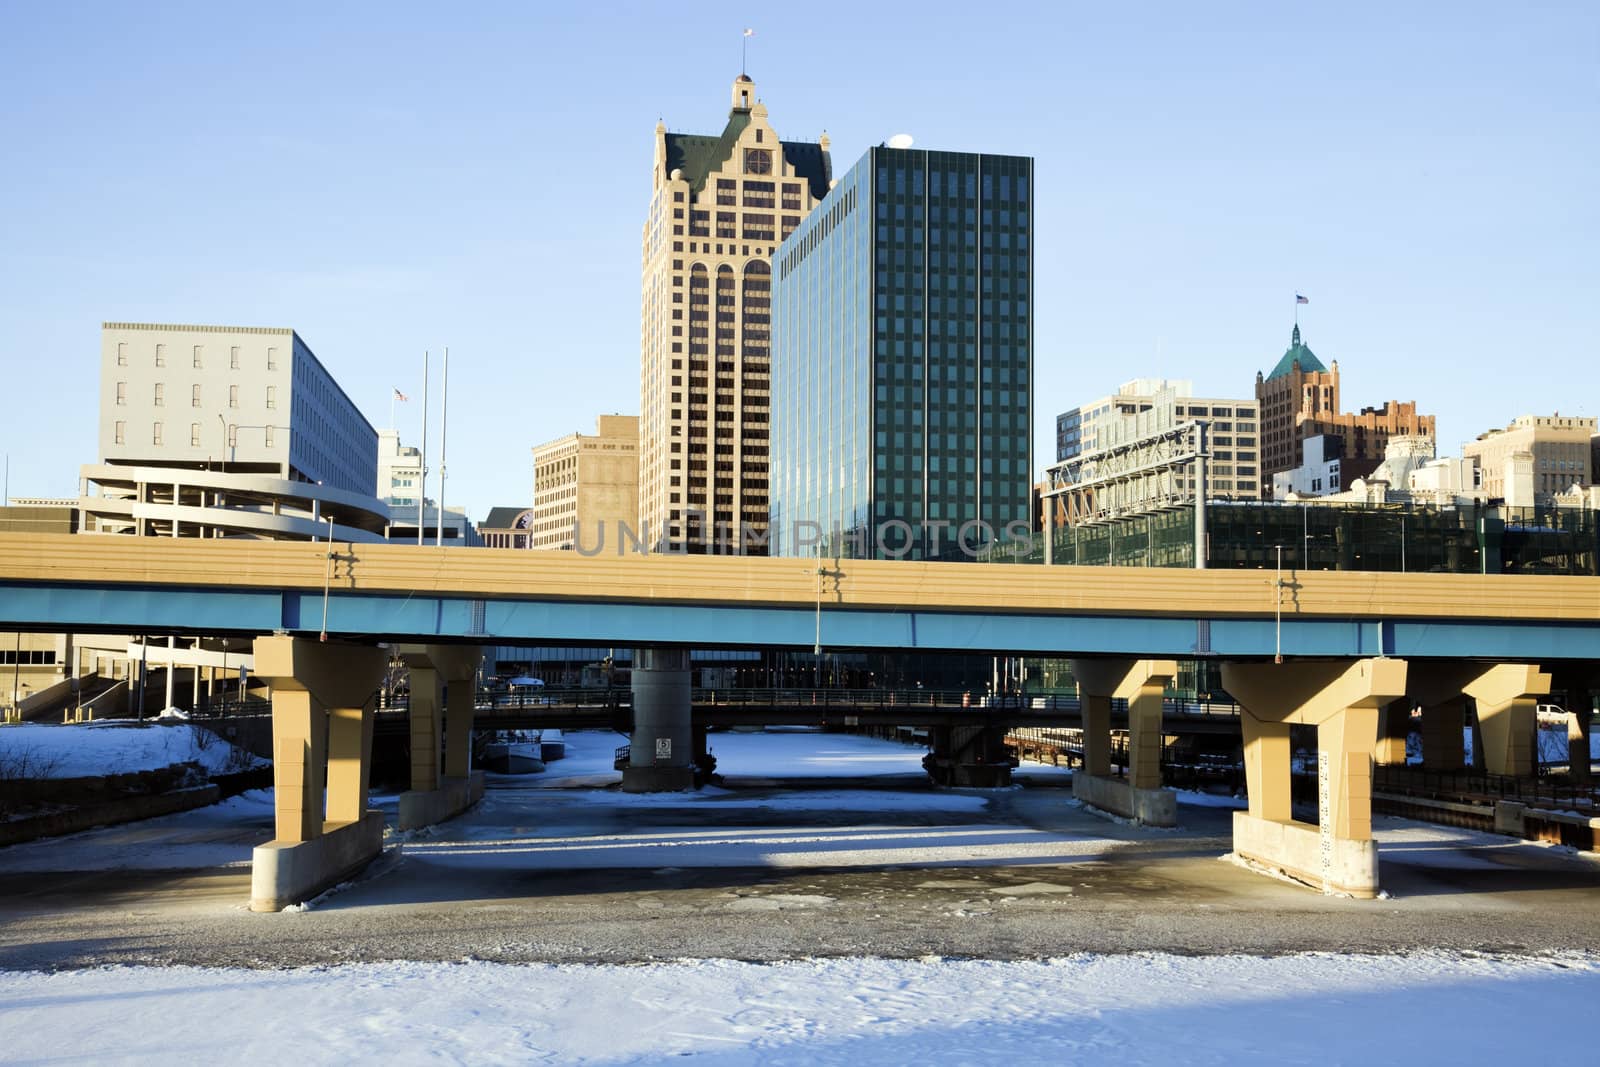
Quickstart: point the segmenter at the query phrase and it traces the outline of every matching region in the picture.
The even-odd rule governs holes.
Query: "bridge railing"
[[[1555,776],[1543,775],[1522,777],[1495,775],[1473,769],[1442,771],[1413,766],[1380,765],[1374,769],[1374,787],[1381,791],[1448,800],[1479,798],[1486,800],[1506,800],[1576,811],[1591,815],[1600,813],[1600,787],[1576,784]]]

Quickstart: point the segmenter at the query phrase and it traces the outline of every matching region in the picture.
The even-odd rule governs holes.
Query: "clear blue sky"
[[[5,369],[3,434],[14,495],[74,495],[78,465],[95,460],[99,323],[118,320],[293,326],[379,427],[395,386],[412,396],[396,420],[412,442],[420,422],[421,350],[452,348],[449,501],[481,518],[490,506],[530,501],[530,445],[592,425],[596,413],[638,411],[639,251],[656,119],[691,133],[721,130],[745,24],[755,27],[748,67],[784,138],[831,134],[837,174],[872,144],[906,131],[923,147],[1031,154],[1037,158],[1035,456],[1053,458],[1053,415],[1136,376],[1192,377],[1203,394],[1245,396],[1286,347],[1297,288],[1306,340],[1324,361],[1339,359],[1347,408],[1411,398],[1438,415],[1442,452],[1521,413],[1600,413],[1600,197],[1600,6],[1593,3],[863,4],[737,15],[680,4],[52,4],[0,1],[0,343]]]

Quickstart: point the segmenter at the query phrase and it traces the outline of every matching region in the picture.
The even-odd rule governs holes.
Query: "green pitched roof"
[[[1298,362],[1301,372],[1326,372],[1327,368],[1321,363],[1308,346],[1303,344],[1297,323],[1292,332],[1291,344],[1267,378],[1269,380],[1287,376],[1292,372],[1294,363]]]
[[[726,127],[720,136],[669,133],[665,135],[666,147],[666,171],[681,170],[685,179],[690,183],[692,194],[698,194],[704,187],[708,176],[730,158],[737,140],[750,123],[750,113],[747,109],[731,110]],[[821,199],[827,194],[830,176],[827,157],[817,143],[781,141],[780,145],[784,160],[794,167],[797,175],[808,181],[813,199]]]

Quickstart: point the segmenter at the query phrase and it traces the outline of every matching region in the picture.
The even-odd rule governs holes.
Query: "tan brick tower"
[[[639,519],[653,545],[665,536],[690,551],[765,553],[768,518],[772,252],[828,191],[831,175],[827,136],[814,143],[780,141],[748,75],[741,74],[733,83],[731,111],[720,135],[678,134],[656,124],[651,198],[642,243],[641,387]]]

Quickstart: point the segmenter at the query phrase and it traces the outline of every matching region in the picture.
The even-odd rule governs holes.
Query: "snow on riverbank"
[[[141,725],[129,720],[101,720],[93,723],[53,725],[25,724],[0,727],[0,761],[25,765],[26,777],[59,779],[120,774],[154,770],[186,762],[197,762],[209,773],[240,771],[266,763],[205,728],[182,723]]]
[[[626,967],[608,966],[390,963],[271,971],[129,968],[53,973],[0,973],[0,1044],[10,1062],[168,1063],[175,1057],[206,1063],[314,1062],[652,1063],[690,1055],[708,1064],[860,1064],[1033,1062],[1210,1063],[1478,1062],[1525,1059],[1531,1046],[1549,1062],[1585,1062],[1593,1043],[1585,1026],[1537,1027],[1531,1019],[1585,1018],[1600,992],[1600,962],[1593,957],[1485,957],[1426,952],[1403,956],[1304,955],[1271,957],[1084,956],[1037,962],[846,959],[754,964],[719,960]],[[1483,1026],[1490,1019],[1529,1020],[1526,1025]]]

